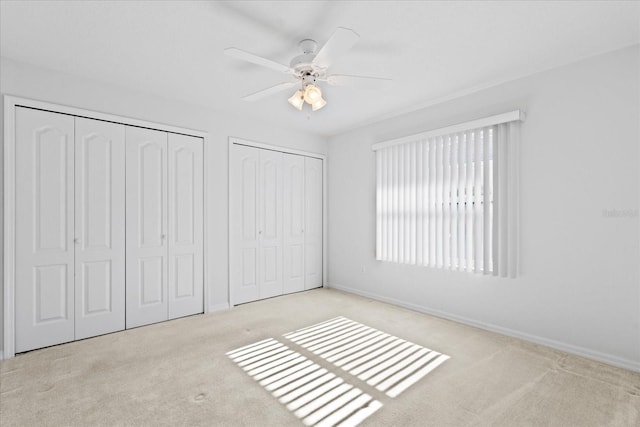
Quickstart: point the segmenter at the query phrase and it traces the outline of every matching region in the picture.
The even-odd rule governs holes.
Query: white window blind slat
[[[498,211],[499,207],[499,203],[497,195],[498,191],[498,162],[497,157],[499,153],[497,142],[498,126],[492,126],[492,133],[493,137],[491,142],[492,152],[492,179],[490,184],[492,201],[491,218],[492,225],[491,234],[491,248],[492,255],[491,257],[492,273],[495,277],[498,273],[498,253],[499,231],[500,227],[496,225],[499,224],[499,216]]]
[[[424,165],[424,144],[421,140],[417,145],[416,157],[417,181],[417,187],[416,191],[417,195],[417,207],[416,232],[417,240],[416,263],[419,265],[424,265],[424,257],[425,253],[424,248],[425,237],[426,237],[424,229],[426,220],[426,216],[424,210],[424,203],[425,199],[424,188],[424,174],[425,170]]]
[[[450,156],[451,166],[450,202],[450,239],[451,251],[450,255],[451,261],[451,268],[456,269],[458,265],[458,230],[457,226],[458,210],[458,199],[457,195],[458,189],[458,148],[457,135],[452,135],[451,138]]]
[[[411,208],[410,229],[410,263],[415,266],[417,259],[417,214],[418,216],[417,207],[417,147],[418,143],[414,141],[411,145],[410,161],[411,163],[411,203],[410,210]]]
[[[498,187],[499,212],[498,223],[503,225],[499,230],[499,242],[498,247],[499,253],[498,264],[500,277],[507,277],[508,245],[507,233],[508,229],[508,209],[506,197],[507,197],[507,182],[504,180],[499,180],[501,176],[507,175],[508,171],[506,161],[508,148],[506,142],[507,135],[507,130],[506,126],[498,126],[498,136],[497,140],[498,154],[497,152],[499,166],[498,173],[499,178],[497,183]]]
[[[437,224],[436,212],[436,144],[434,140],[430,140],[429,143],[429,219],[430,217],[429,232],[430,236],[429,243],[429,266],[435,267],[437,258],[436,253],[436,222]]]
[[[465,247],[466,259],[465,263],[467,272],[473,272],[473,224],[474,220],[473,213],[473,187],[474,173],[472,160],[474,156],[474,145],[471,132],[465,132],[465,143],[467,150],[465,161],[466,174],[465,193]]]
[[[444,177],[443,182],[443,260],[444,266],[451,266],[450,247],[450,209],[451,173],[451,157],[450,136],[443,137],[443,173]]]
[[[509,186],[508,203],[509,201],[508,230],[507,232],[509,241],[508,244],[508,275],[512,278],[516,277],[518,270],[518,256],[519,252],[518,247],[518,221],[519,217],[518,206],[518,194],[519,176],[518,169],[519,147],[519,135],[517,123],[513,122],[503,125],[509,127],[509,138],[506,142],[509,148],[509,152],[508,167],[509,169],[507,182]]]
[[[424,217],[423,226],[423,256],[422,265],[429,266],[429,262],[430,250],[429,246],[430,238],[430,223],[431,219],[429,211],[429,202],[430,198],[429,189],[429,148],[427,140],[423,140],[421,144],[423,150],[422,157],[422,161],[424,169],[423,174],[423,187],[424,197],[422,201],[422,209]]]
[[[404,145],[398,147],[398,159],[399,169],[397,189],[398,189],[398,262],[405,263],[404,254],[404,247],[405,232],[404,228],[405,206],[405,174],[406,172],[404,155],[406,146]]]
[[[386,260],[393,260],[393,220],[392,222],[394,205],[393,192],[393,155],[392,150],[388,150],[386,154],[386,164],[388,168],[386,172],[387,192],[387,204],[386,217],[382,219],[384,221],[387,228],[386,245],[385,251],[386,251]]]
[[[483,140],[483,182],[482,186],[483,190],[482,204],[483,216],[483,274],[490,274],[491,252],[491,238],[492,234],[491,225],[492,196],[491,191],[492,172],[491,167],[492,159],[491,142],[493,138],[493,128],[487,128]]]
[[[399,200],[398,213],[398,226],[399,230],[398,251],[398,256],[399,262],[404,263],[404,238],[405,240],[404,222],[405,204],[404,206],[405,192],[405,173],[404,158],[405,146],[400,146],[398,152],[398,161],[400,166],[398,180],[398,196]]]
[[[443,202],[443,170],[442,166],[443,160],[443,150],[442,139],[438,138],[435,142],[436,146],[436,164],[435,162],[436,175],[435,185],[436,195],[436,266],[441,268],[443,264],[442,260],[443,254],[443,214],[442,210]]]
[[[389,212],[390,203],[389,202],[389,184],[388,177],[390,168],[388,163],[389,153],[390,152],[386,151],[378,156],[380,159],[381,170],[380,171],[383,189],[376,193],[381,195],[381,210],[378,214],[377,217],[381,224],[381,234],[377,238],[378,246],[376,254],[384,259],[388,259],[388,253],[389,247],[388,238],[389,234],[388,229],[388,221],[385,220]]]
[[[466,224],[466,209],[465,205],[466,199],[466,168],[465,164],[466,152],[465,133],[458,133],[458,148],[459,152],[458,159],[459,176],[458,181],[458,198],[459,202],[458,209],[459,214],[458,223],[458,269],[462,271],[466,269],[466,240],[465,236]]]
[[[391,234],[390,238],[391,242],[391,255],[390,260],[394,262],[398,262],[398,193],[396,190],[398,178],[398,168],[397,157],[398,147],[393,147],[390,152],[391,158],[390,185],[389,189],[391,192],[391,198],[390,215],[391,213],[390,230]]]
[[[383,202],[383,208],[381,215],[377,216],[382,223],[383,235],[377,237],[377,240],[382,240],[382,251],[376,255],[386,260],[392,260],[391,251],[392,243],[390,239],[391,237],[390,225],[391,209],[392,204],[391,197],[391,181],[390,177],[392,169],[390,160],[391,154],[389,149],[383,154],[379,154],[383,156],[383,185],[382,194],[384,194]]]
[[[411,184],[410,179],[411,170],[410,172],[410,143],[404,147],[403,154],[403,165],[404,169],[403,180],[403,241],[402,254],[404,263],[410,263],[410,188]]]
[[[411,242],[412,238],[411,233],[411,224],[413,213],[411,209],[412,202],[411,198],[412,196],[412,179],[411,144],[410,143],[405,148],[405,165],[406,171],[405,176],[406,180],[405,185],[405,250],[404,248],[405,256],[405,263],[411,264]]]
[[[384,169],[382,166],[382,159],[384,155],[376,156],[376,209],[376,244],[375,251],[376,257],[382,256],[383,243],[382,238],[382,230],[384,222],[381,221],[381,217],[384,215],[382,206],[383,206],[382,198],[383,194],[382,181],[383,181],[382,176]]]
[[[474,170],[473,199],[474,221],[473,239],[474,251],[474,272],[478,273],[482,272],[483,266],[483,227],[484,223],[483,218],[482,198],[483,168],[483,162],[482,164],[483,154],[482,150],[484,133],[482,129],[474,131],[474,162],[473,160]]]

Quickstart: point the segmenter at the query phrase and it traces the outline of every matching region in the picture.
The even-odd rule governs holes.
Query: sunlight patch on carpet
[[[382,407],[381,403],[359,389],[276,340],[270,338],[226,353],[228,357],[276,398],[307,425],[327,426],[355,426]]]
[[[391,397],[396,397],[447,360],[448,356],[383,332],[343,317],[336,318],[285,334],[284,337],[363,381]]]

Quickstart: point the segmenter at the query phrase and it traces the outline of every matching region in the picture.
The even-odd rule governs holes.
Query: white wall
[[[326,139],[301,132],[292,131],[269,125],[178,102],[128,90],[73,76],[50,71],[2,58],[0,64],[0,92],[60,104],[171,125],[205,131],[209,134],[208,154],[205,165],[208,170],[208,233],[206,237],[209,251],[207,260],[208,272],[209,308],[221,308],[228,302],[228,205],[228,137],[231,136],[323,154],[327,153]],[[2,308],[0,291],[0,334],[2,330]],[[2,340],[0,335],[0,350]]]
[[[330,139],[329,144],[329,283],[334,287],[395,302],[418,309],[547,344],[640,371],[640,264],[638,207],[639,203],[639,75],[639,48],[631,47],[487,89],[464,97],[362,128]],[[526,109],[527,119],[522,127],[521,168],[521,245],[522,275],[516,279],[500,279],[375,261],[375,158],[370,146],[374,143],[512,110]],[[603,210],[635,210],[631,218],[607,218]]]

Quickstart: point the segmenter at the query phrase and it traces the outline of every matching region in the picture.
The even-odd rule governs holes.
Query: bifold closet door
[[[283,294],[282,265],[282,214],[283,210],[282,195],[282,153],[239,145],[232,145],[231,162],[231,184],[230,195],[231,213],[233,217],[230,235],[234,243],[231,256],[231,286],[233,294],[233,303],[238,304]]]
[[[168,319],[195,314],[203,312],[203,160],[203,138],[169,133],[168,138],[168,204],[169,208],[168,249]]]
[[[258,262],[259,282],[259,298],[267,298],[283,294],[282,279],[282,215],[283,211],[282,196],[282,153],[269,150],[260,150],[259,189],[258,195],[259,219],[259,258]]]
[[[258,184],[260,164],[260,154],[258,149],[246,146],[233,144],[231,148],[230,163],[230,180],[231,184],[229,197],[231,222],[230,237],[233,243],[231,247],[233,251],[230,255],[231,291],[234,304],[239,304],[259,299],[258,272],[259,229],[258,218]]]
[[[304,270],[305,262],[305,229],[305,157],[298,155],[284,153],[283,158],[283,293],[302,292],[305,288],[305,274]]]
[[[16,186],[15,197],[16,220],[15,225],[16,244],[15,283],[15,311],[16,353],[74,340],[74,245],[73,241],[74,217],[74,116],[17,107],[15,113]]]
[[[304,249],[305,259],[304,267],[305,275],[305,289],[309,289],[321,287],[323,283],[322,271],[323,269],[323,248],[322,244],[323,240],[323,160],[316,158],[304,157],[305,169],[305,206],[304,210],[305,214],[305,245]]]
[[[75,121],[75,311],[75,340],[125,329],[125,125],[77,117]]]
[[[129,328],[162,321],[168,319],[168,309],[167,286],[168,282],[167,249],[167,133],[148,129],[126,126],[126,327]]]

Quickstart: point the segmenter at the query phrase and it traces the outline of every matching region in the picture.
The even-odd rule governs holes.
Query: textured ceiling
[[[257,120],[328,136],[426,105],[454,94],[512,79],[640,42],[640,3],[608,1],[459,2],[379,1],[254,1],[250,2],[162,1],[68,1],[1,1],[0,46],[2,56],[43,67],[199,105]],[[351,28],[361,36],[359,43],[347,54],[335,61],[330,71],[337,74],[356,74],[391,77],[393,81],[378,91],[341,87],[322,87],[328,106],[317,112],[299,112],[288,105],[289,90],[251,104],[241,100],[242,96],[287,80],[284,74],[224,56],[223,48],[238,47],[285,64],[299,53],[297,43],[304,38],[314,38],[321,46],[338,26]]]

